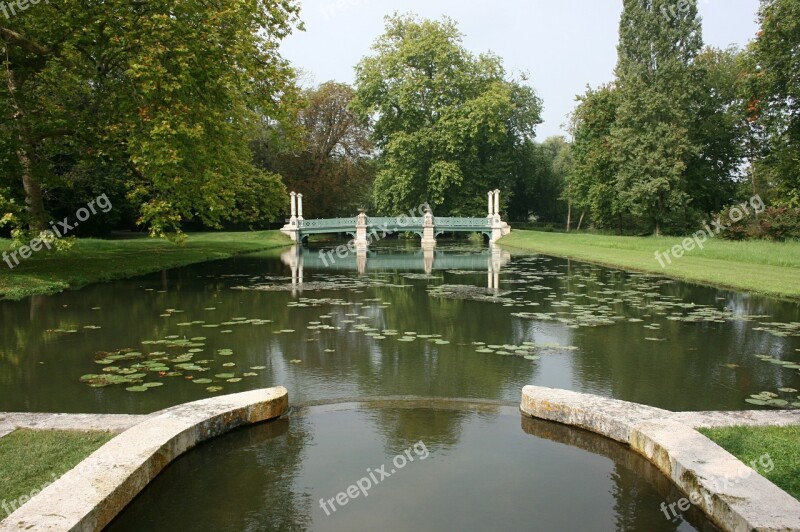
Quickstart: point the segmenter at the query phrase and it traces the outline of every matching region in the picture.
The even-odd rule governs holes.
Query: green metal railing
[[[421,230],[424,225],[424,217],[417,217],[400,216],[396,217],[367,217],[367,231],[378,230],[392,232],[414,231]],[[491,229],[492,225],[491,220],[487,218],[448,217],[434,217],[434,226],[436,231],[440,232],[463,231],[482,231]],[[304,220],[299,222],[298,229],[302,232],[314,233],[318,231],[335,232],[333,231],[351,232],[356,229],[357,217],[343,218]]]

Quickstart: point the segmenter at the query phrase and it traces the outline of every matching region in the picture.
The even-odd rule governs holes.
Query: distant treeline
[[[800,6],[796,0],[761,0],[759,36],[744,50],[705,48],[696,2],[625,0],[620,26],[619,58],[614,81],[581,94],[570,124],[570,138],[535,139],[543,105],[526,75],[510,76],[497,55],[469,53],[455,22],[447,18],[434,21],[403,14],[387,18],[385,32],[356,67],[355,86],[331,82],[302,90],[300,76],[278,52],[280,41],[303,24],[295,0],[247,2],[232,10],[223,5],[181,0],[152,0],[145,2],[42,3],[0,23],[3,70],[0,97],[0,235],[23,238],[47,228],[50,221],[70,216],[90,199],[105,193],[115,208],[76,229],[76,235],[100,235],[116,229],[148,230],[154,235],[175,235],[189,229],[269,227],[284,222],[288,189],[304,193],[306,217],[351,216],[362,206],[371,214],[395,214],[427,201],[438,215],[484,216],[487,190],[503,190],[502,212],[510,221],[561,230],[594,229],[628,234],[689,233],[734,202],[759,195],[769,208],[736,236],[775,238],[797,237],[790,220],[800,206]]]

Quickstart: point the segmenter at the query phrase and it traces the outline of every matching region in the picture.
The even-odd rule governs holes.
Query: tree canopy
[[[517,158],[527,142],[534,137],[536,124],[540,123],[541,101],[523,80],[510,80],[499,57],[491,54],[473,55],[464,48],[461,34],[452,20],[445,18],[439,21],[423,20],[412,16],[397,15],[387,18],[385,32],[373,46],[374,54],[363,59],[357,66],[356,97],[352,106],[364,117],[375,117],[373,138],[380,153],[380,167],[374,185],[374,202],[379,212],[388,213],[403,211],[427,202],[440,214],[475,215],[485,213],[485,192],[496,187],[508,191],[516,178]]]
[[[179,231],[183,220],[197,220],[212,228],[227,220],[251,220],[278,215],[283,206],[284,186],[279,176],[254,167],[249,143],[262,116],[274,121],[288,121],[296,107],[292,68],[278,53],[279,42],[300,25],[294,0],[204,2],[196,0],[151,0],[144,2],[107,0],[76,3],[41,3],[0,26],[4,83],[0,84],[0,97],[7,103],[0,118],[0,166],[3,172],[0,204],[25,202],[26,210],[11,213],[36,231],[44,229],[58,203],[58,191],[73,191],[75,198],[101,188],[110,196],[126,199],[140,222],[156,234]]]

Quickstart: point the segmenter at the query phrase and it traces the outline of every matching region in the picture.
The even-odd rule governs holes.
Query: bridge
[[[318,219],[306,220],[303,216],[303,196],[294,192],[290,193],[291,205],[291,217],[288,222],[281,230],[296,242],[301,242],[314,234],[348,234],[352,236],[355,246],[366,248],[369,244],[392,234],[409,232],[419,235],[423,247],[434,247],[438,236],[444,233],[482,233],[492,244],[511,232],[511,227],[500,218],[500,190],[488,192],[488,216],[481,218],[457,217],[435,217],[426,204],[415,210],[423,216],[414,216],[415,211],[395,217],[370,217],[363,211],[357,216],[346,218]]]

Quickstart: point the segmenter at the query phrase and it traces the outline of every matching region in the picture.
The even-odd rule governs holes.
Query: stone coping
[[[0,531],[25,530],[55,530],[97,531],[107,526],[130,501],[172,461],[198,444],[241,426],[261,422],[281,416],[288,409],[288,392],[283,386],[206,399],[177,406],[160,412],[117,436],[0,523]]]
[[[779,531],[800,530],[800,502],[789,495],[719,446],[695,430],[694,426],[731,426],[744,419],[750,420],[750,424],[767,424],[778,417],[786,424],[797,417],[775,416],[780,413],[764,412],[764,423],[756,423],[761,413],[675,413],[652,407],[576,392],[527,385],[522,392],[521,410],[524,414],[589,430],[628,445],[651,462],[689,496],[688,502],[703,511],[717,526],[729,531]]]
[[[0,413],[0,437],[17,429],[82,431],[120,433],[152,417],[152,415],[98,414],[31,413]]]
[[[800,410],[793,410],[789,411],[744,411],[722,412],[677,412],[672,414],[672,419],[694,428],[721,428],[735,426],[779,426],[800,425]]]

